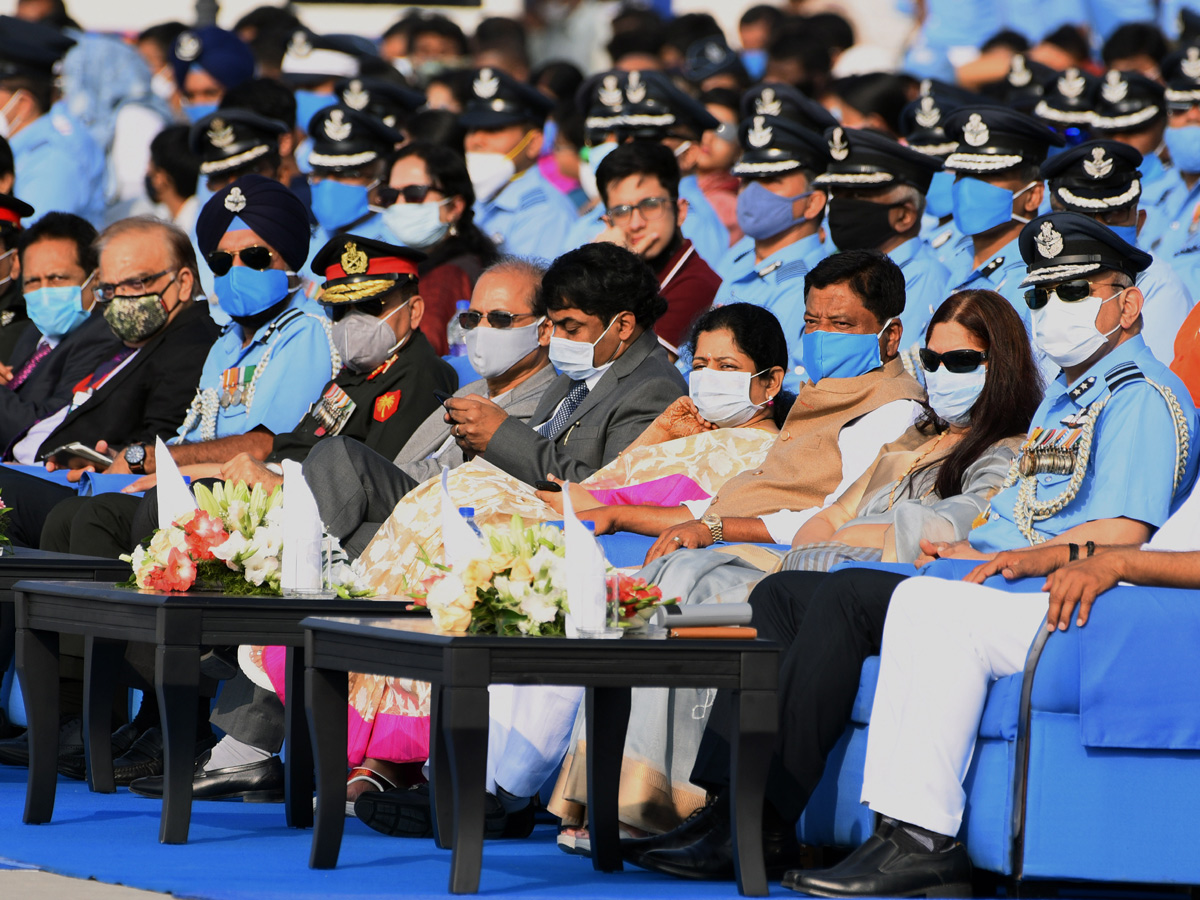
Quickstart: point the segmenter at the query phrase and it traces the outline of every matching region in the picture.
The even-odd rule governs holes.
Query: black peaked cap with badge
[[[1093,112],[1091,125],[1095,132],[1118,132],[1138,130],[1157,117],[1165,114],[1165,90],[1163,85],[1137,72],[1109,70],[1102,79]]]
[[[517,80],[499,69],[485,67],[475,71],[471,89],[471,96],[459,118],[459,123],[469,131],[478,130],[493,130],[516,125],[531,125],[541,129],[554,104],[552,100],[533,87]]]
[[[349,78],[338,82],[333,90],[341,104],[354,110],[374,117],[390,128],[399,128],[409,115],[422,108],[426,102],[425,96],[418,91],[379,78]]]
[[[712,35],[693,42],[687,49],[682,69],[682,76],[695,85],[709,78],[719,74],[731,73],[748,80],[747,74],[738,54],[731,49],[722,35]]]
[[[1047,181],[1051,195],[1068,209],[1086,214],[1094,214],[1122,208],[1136,202],[1141,194],[1139,166],[1142,160],[1142,154],[1127,144],[1110,140],[1093,140],[1069,149],[1047,160],[1041,167],[1040,176]]]
[[[945,159],[945,169],[966,173],[994,173],[1024,163],[1039,165],[1044,161],[1051,146],[1064,147],[1064,139],[1050,127],[1029,116],[1003,107],[987,106],[970,106],[959,108],[946,117],[945,129],[948,136],[959,143],[958,148]]]
[[[764,82],[755,86],[742,95],[740,114],[744,120],[756,116],[769,116],[790,120],[818,134],[839,124],[834,116],[824,107],[790,85],[778,82]]]
[[[324,277],[322,292],[317,298],[319,302],[332,305],[354,304],[376,299],[404,284],[418,281],[418,266],[427,256],[420,251],[352,234],[343,234],[327,242],[313,258],[311,269]]]
[[[1085,127],[1091,124],[1100,84],[1098,77],[1071,66],[1060,74],[1048,84],[1044,95],[1034,108],[1033,115],[1058,127]]]
[[[980,91],[994,101],[1012,109],[1027,113],[1031,113],[1045,93],[1047,85],[1059,74],[1046,65],[1030,60],[1023,54],[1015,54],[1011,61],[1009,71],[1004,78],[983,87]]]
[[[593,76],[584,82],[576,94],[577,107],[586,111],[585,128],[593,134],[616,133],[637,138],[658,139],[669,136],[684,137],[688,135],[696,138],[705,131],[718,128],[720,123],[700,102],[675,86],[670,79],[658,72],[610,70]]]
[[[355,169],[389,155],[404,139],[402,135],[373,116],[339,104],[327,107],[317,112],[308,123],[307,131],[313,143],[309,161],[315,171],[334,171]]]
[[[298,271],[307,260],[311,236],[308,210],[302,201],[288,188],[277,181],[260,175],[250,174],[241,177],[213,195],[202,208],[196,222],[196,242],[205,258],[216,249],[222,237],[236,220],[245,225],[279,253],[292,271]]]
[[[920,95],[902,109],[899,121],[901,132],[909,146],[922,153],[944,158],[955,150],[959,144],[947,135],[945,128],[945,118],[959,106],[976,105],[981,101],[978,96],[957,86],[931,79],[924,79],[920,84]]]
[[[1059,211],[1035,218],[1022,229],[1019,238],[1019,248],[1029,274],[1021,281],[1022,286],[1059,282],[1091,274],[1103,268],[1116,271],[1134,279],[1152,263],[1152,256],[1125,241],[1109,228],[1092,218],[1075,212]]]
[[[830,160],[825,172],[815,179],[815,185],[843,188],[862,188],[875,189],[901,184],[913,186],[923,194],[928,192],[933,175],[942,169],[942,163],[938,158],[904,146],[888,136],[868,130],[844,128],[838,125],[825,133]]]
[[[189,145],[192,151],[201,161],[199,171],[203,176],[230,171],[244,166],[278,148],[278,138],[289,130],[285,123],[239,108],[223,108],[197,121],[189,130]]]
[[[358,76],[362,60],[375,55],[364,52],[364,47],[350,35],[319,35],[301,27],[291,35],[281,65],[281,80],[295,87],[305,87],[319,84],[335,77],[353,77]]]
[[[1191,105],[1200,104],[1200,47],[1192,45],[1182,48],[1165,59],[1162,65],[1162,75],[1166,84],[1165,99],[1168,107],[1186,111]]]
[[[22,228],[21,219],[33,216],[35,212],[34,207],[12,195],[0,193],[0,228],[9,227],[16,229]]]
[[[739,142],[743,154],[730,170],[732,175],[747,178],[769,177],[801,169],[816,173],[824,172],[830,160],[825,139],[818,133],[802,126],[789,119],[766,115],[756,115],[739,125]]]
[[[0,18],[0,78],[25,77],[44,79],[52,77],[54,65],[76,42],[50,26],[2,14]]]

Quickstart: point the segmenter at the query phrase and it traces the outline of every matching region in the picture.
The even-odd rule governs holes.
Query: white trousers
[[[489,723],[487,773],[487,791],[494,794],[498,785],[517,797],[533,796],[555,772],[565,754],[584,692],[582,687],[546,685],[512,685],[494,684],[489,687]]]
[[[862,798],[873,811],[948,836],[958,835],[966,799],[962,784],[970,764],[989,685],[997,679],[1020,672],[1047,610],[1047,593],[1009,593],[959,581],[917,577],[905,581],[895,589],[888,611],[882,644],[881,665],[870,722]]]

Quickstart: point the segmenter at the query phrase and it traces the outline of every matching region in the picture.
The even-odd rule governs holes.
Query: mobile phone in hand
[[[440,404],[444,405],[449,400],[453,398],[453,395],[439,390],[433,390],[433,394]]]
[[[561,492],[562,488],[561,484],[551,481],[535,481],[534,484],[536,490],[548,492]]]

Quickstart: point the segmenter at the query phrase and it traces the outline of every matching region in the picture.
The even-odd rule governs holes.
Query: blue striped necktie
[[[564,400],[548,421],[534,428],[538,433],[548,438],[558,433],[567,423],[577,408],[590,391],[585,381],[575,381],[571,386]]]

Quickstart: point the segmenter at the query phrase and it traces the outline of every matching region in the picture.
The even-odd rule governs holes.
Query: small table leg
[[[116,681],[115,674],[121,662],[125,642],[99,638],[87,635],[84,644],[83,730],[87,781],[92,792],[115,793],[111,738],[111,718]]]
[[[164,750],[164,789],[159,838],[160,843],[175,844],[186,843],[189,830],[195,760],[196,724],[199,678],[199,645],[167,645],[159,644],[156,651],[156,691],[161,716]]]
[[[453,786],[453,816],[454,826],[451,871],[449,891],[456,894],[477,893],[479,885],[484,837],[484,813],[488,735],[489,698],[487,687],[447,687],[443,688],[442,728]]]
[[[763,856],[762,827],[763,797],[771,753],[777,728],[778,712],[776,696],[773,691],[735,691],[732,696],[734,721],[738,724],[731,745],[731,789],[734,862],[739,891],[743,896],[767,896],[768,886]]]
[[[16,636],[16,665],[26,709],[30,762],[23,822],[27,824],[49,823],[52,817],[56,793],[59,728],[59,634],[54,632],[19,629]]]
[[[444,708],[442,686],[434,682],[431,686],[430,749],[430,794],[432,806],[435,845],[441,849],[451,849],[453,845],[454,828],[453,785],[446,740],[442,731],[442,724]]]
[[[309,867],[317,869],[334,868],[337,863],[344,828],[346,793],[348,677],[346,672],[314,668],[308,668],[305,677],[307,684],[306,698],[308,726],[316,768],[317,804]]]
[[[623,866],[619,843],[618,792],[623,752],[631,703],[631,692],[629,687],[591,687],[586,690],[586,736],[587,740],[588,828],[592,843],[593,868],[597,871],[621,871]]]
[[[313,754],[305,711],[304,648],[288,647],[286,651],[285,716],[285,738],[287,749],[285,760],[285,814],[288,827],[308,828],[313,826]]]

